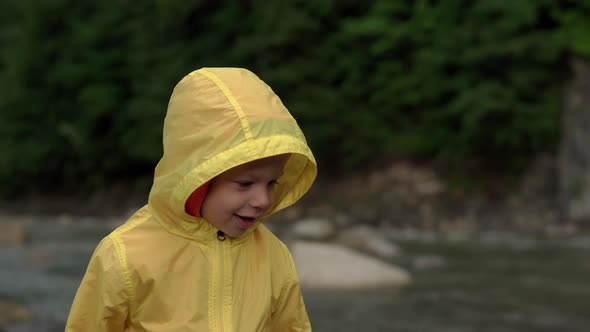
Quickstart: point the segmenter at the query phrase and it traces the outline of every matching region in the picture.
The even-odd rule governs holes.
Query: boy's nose
[[[271,206],[273,198],[273,188],[263,187],[265,188],[257,188],[253,194],[250,200],[250,204],[252,207],[264,210],[269,208]]]

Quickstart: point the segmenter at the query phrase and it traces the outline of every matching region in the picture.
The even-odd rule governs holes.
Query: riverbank
[[[309,218],[319,218],[328,220],[338,229],[364,225],[381,228],[412,229],[441,232],[475,232],[491,230],[538,234],[549,236],[573,236],[577,233],[590,233],[590,221],[574,223],[564,219],[560,209],[555,158],[542,154],[532,162],[530,168],[517,178],[487,176],[485,183],[476,186],[460,185],[450,177],[441,177],[431,165],[415,163],[403,160],[392,162],[381,167],[363,171],[357,171],[337,178],[320,175],[310,192],[293,206],[274,215],[270,221],[277,221],[277,227],[287,226],[298,220]],[[148,181],[131,181],[119,183],[88,193],[47,193],[31,194],[17,199],[0,201],[0,212],[5,215],[32,215],[73,222],[90,218],[126,218],[138,208],[146,204],[150,185]]]

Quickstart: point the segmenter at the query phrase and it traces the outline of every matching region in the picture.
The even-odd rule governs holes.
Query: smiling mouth
[[[242,228],[248,228],[254,224],[256,220],[256,218],[255,217],[251,217],[241,216],[236,214],[238,225]]]

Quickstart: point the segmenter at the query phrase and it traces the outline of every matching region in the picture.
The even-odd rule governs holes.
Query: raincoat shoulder
[[[122,259],[118,241],[112,233],[101,241],[92,255],[85,274],[74,299],[65,329],[66,332],[83,331],[124,331],[124,325],[129,313],[129,291],[124,272],[120,263]]]

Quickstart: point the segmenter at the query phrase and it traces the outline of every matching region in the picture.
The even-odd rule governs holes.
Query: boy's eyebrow
[[[245,171],[247,172],[241,172],[232,176],[234,179],[243,177],[250,178],[252,177],[257,178],[258,176],[258,174],[252,173]],[[280,173],[274,174],[270,174],[273,175],[272,177],[277,179],[283,176],[285,172],[283,171],[278,172]]]

